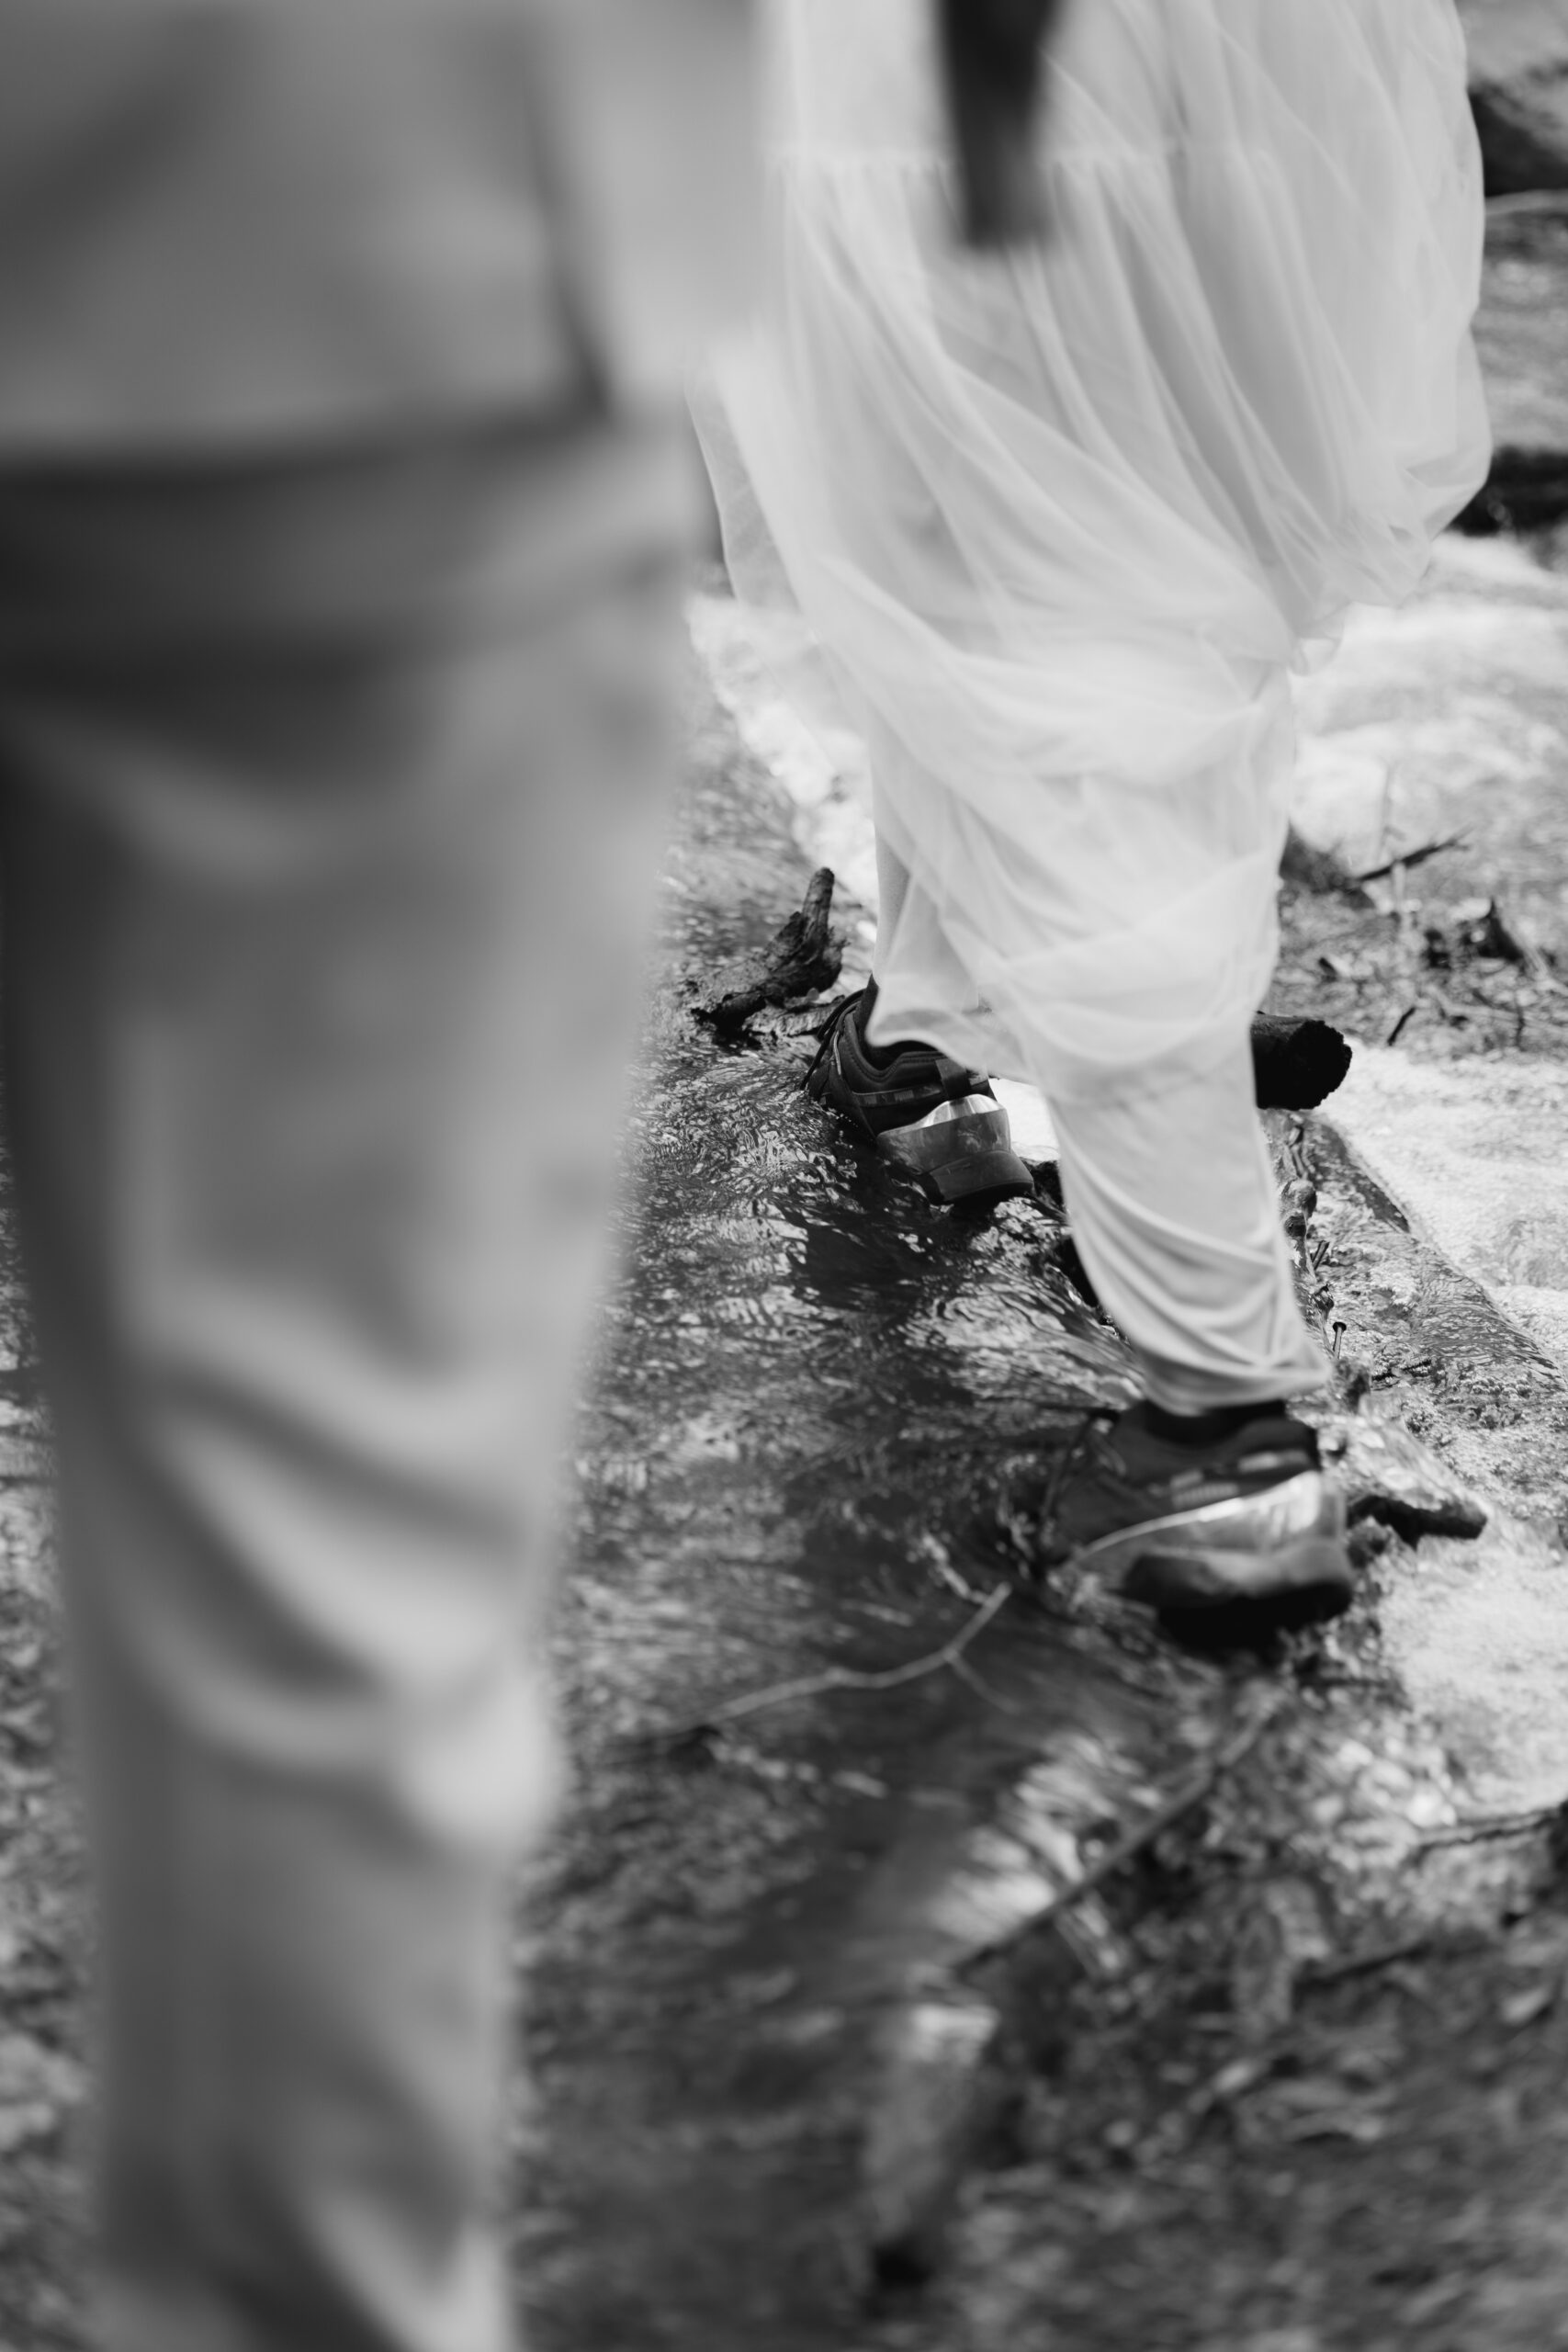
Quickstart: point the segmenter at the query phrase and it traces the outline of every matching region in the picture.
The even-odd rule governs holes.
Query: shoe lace
[[[807,1073],[807,1082],[811,1079],[832,1052],[840,1024],[848,1018],[862,1001],[864,991],[862,988],[834,1005],[821,1025],[808,1033],[816,1036],[818,1042],[816,1053]]]

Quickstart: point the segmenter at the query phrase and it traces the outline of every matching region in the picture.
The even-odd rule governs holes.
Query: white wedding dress
[[[1462,41],[1451,0],[1079,0],[1068,8],[1041,137],[1054,234],[1043,250],[983,259],[957,251],[928,0],[770,0],[771,272],[768,308],[697,401],[738,588],[760,617],[764,650],[808,697],[803,656],[874,747],[880,820],[916,884],[880,980],[880,1032],[931,1036],[963,1058],[1026,1070],[1055,1094],[1111,1067],[1146,1063],[1251,1014],[1267,985],[1290,745],[1287,671],[1332,640],[1351,602],[1401,600],[1419,579],[1432,537],[1482,478],[1487,434],[1469,331],[1480,262],[1479,164],[1466,104]]]
[[[996,257],[960,250],[930,0],[767,0],[770,237],[767,295],[753,326],[715,358],[694,401],[719,502],[731,571],[767,659],[801,700],[858,728],[871,749],[879,829],[912,876],[901,915],[880,946],[874,1039],[924,1036],[964,1061],[1032,1078],[1060,1111],[1235,1063],[1275,956],[1275,893],[1292,750],[1289,673],[1327,652],[1352,602],[1401,600],[1422,573],[1432,537],[1483,479],[1488,435],[1469,327],[1478,291],[1483,205],[1453,0],[1068,0],[1040,135],[1052,232],[1043,245]],[[1079,1151],[1077,1224],[1120,1233],[1126,1225],[1125,1140]],[[1237,1343],[1265,1380],[1305,1361],[1293,1307],[1276,1305],[1271,1334]],[[1237,1216],[1279,1272],[1258,1220],[1256,1141]],[[1190,1299],[1146,1338],[1158,1355],[1192,1323]],[[1174,1278],[1151,1263],[1143,1290],[1165,1297]]]

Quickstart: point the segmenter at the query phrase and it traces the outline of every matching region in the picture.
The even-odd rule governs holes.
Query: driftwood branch
[[[801,909],[790,916],[763,950],[727,967],[694,1006],[695,1014],[728,1041],[740,1038],[750,1021],[768,1007],[781,1007],[832,987],[839,978],[843,954],[843,938],[830,928],[830,913],[836,876],[826,866],[814,874]]]

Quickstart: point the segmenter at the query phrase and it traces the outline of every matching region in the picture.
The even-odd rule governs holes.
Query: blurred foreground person
[[[1326,655],[1353,601],[1400,601],[1419,581],[1434,535],[1483,479],[1488,435],[1469,327],[1479,288],[1483,187],[1452,0],[948,0],[931,12],[887,0],[769,0],[769,290],[763,314],[698,398],[733,573],[774,668],[863,734],[871,754],[882,896],[872,988],[840,1012],[809,1080],[811,1091],[943,1197],[1028,1188],[984,1069],[1031,1079],[1051,1102],[1072,1229],[1100,1299],[1133,1347],[1143,1398],[1057,1472],[1041,1555],[1090,1561],[1127,1593],[1168,1608],[1292,1597],[1332,1608],[1350,1592],[1341,1506],[1289,1400],[1323,1384],[1323,1352],[1299,1315],[1254,1088],[1248,1023],[1269,984],[1292,756],[1290,672]],[[1040,78],[1042,28],[1052,34],[1043,127],[1023,118],[986,56],[986,27],[1019,88]],[[989,119],[1002,162],[953,182],[947,120],[970,139]]]
[[[7,1083],[27,1249],[62,1470],[62,1543],[103,1930],[101,2202],[108,2352],[499,2352],[509,2328],[490,2210],[492,2129],[505,2079],[503,1910],[508,1862],[548,1813],[556,1768],[541,1672],[552,1474],[585,1329],[671,751],[682,566],[696,509],[681,430],[682,363],[738,281],[746,242],[749,71],[743,0],[0,0],[0,759]]]

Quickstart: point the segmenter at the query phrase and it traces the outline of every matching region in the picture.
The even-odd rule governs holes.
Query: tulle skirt
[[[877,1035],[921,1035],[962,1057],[1030,1077],[1058,1098],[1230,1052],[1268,984],[1292,750],[1289,673],[1329,650],[1349,604],[1401,600],[1418,581],[1433,537],[1483,478],[1488,434],[1469,327],[1477,295],[1483,215],[1453,0],[1078,0],[1067,9],[1041,135],[1052,232],[1040,248],[986,257],[961,251],[929,8],[918,0],[768,0],[770,236],[766,298],[752,326],[714,359],[694,396],[736,579],[766,655],[807,707],[858,728],[871,747],[880,828],[913,876],[903,914],[881,960]]]

